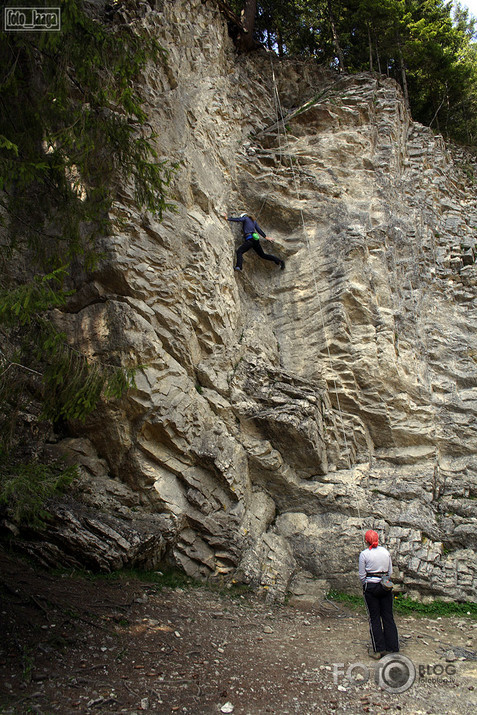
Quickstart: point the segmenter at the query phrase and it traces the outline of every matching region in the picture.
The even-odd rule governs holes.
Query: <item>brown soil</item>
[[[234,597],[204,589],[160,589],[156,584],[130,580],[92,580],[77,576],[52,576],[0,552],[0,713],[84,714],[95,713],[209,713],[232,712],[236,714],[289,713],[401,713],[468,714],[477,712],[477,664],[471,636],[477,637],[477,622],[455,617],[438,619],[396,617],[404,654],[418,669],[414,683],[401,695],[382,688],[374,681],[379,664],[367,656],[368,628],[364,611],[357,613],[325,600],[316,606],[270,605],[249,594]]]

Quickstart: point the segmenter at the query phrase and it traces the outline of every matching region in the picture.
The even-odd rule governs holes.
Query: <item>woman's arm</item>
[[[255,226],[256,232],[260,234],[263,238],[267,238],[266,234],[257,223],[255,220]],[[268,239],[271,240],[273,239]]]
[[[360,556],[359,557],[359,577],[362,583],[364,584],[366,579],[366,571],[365,556],[365,552],[361,552]]]

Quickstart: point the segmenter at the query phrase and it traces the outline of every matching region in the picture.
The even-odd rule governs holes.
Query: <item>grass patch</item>
[[[444,602],[439,599],[427,604],[412,600],[404,595],[399,594],[394,597],[394,608],[396,612],[403,614],[419,615],[431,617],[442,616],[440,617],[455,616],[460,616],[473,619],[477,619],[477,603]]]
[[[123,569],[107,573],[101,572],[95,572],[79,569],[54,569],[49,572],[55,575],[82,578],[89,581],[98,582],[104,581],[111,582],[139,582],[155,586],[160,590],[164,588],[181,588],[188,589],[197,588],[205,585],[197,580],[176,569],[167,567],[156,570]]]
[[[431,603],[422,603],[414,600],[403,594],[396,594],[394,597],[394,611],[399,614],[420,616],[433,618],[439,616],[443,617],[460,616],[473,619],[477,619],[477,603],[461,602],[445,602],[440,600],[436,600]],[[355,610],[364,610],[364,600],[362,596],[353,595],[333,590],[326,594],[329,600],[342,603]]]
[[[331,590],[327,595],[328,600],[338,602],[343,604],[349,607],[353,610],[360,610],[365,611],[365,606],[363,597],[342,592],[334,590]]]
[[[175,568],[164,566],[157,570],[123,569],[109,573],[94,573],[77,569],[71,570],[56,569],[53,573],[60,575],[66,574],[70,577],[77,577],[84,578],[90,581],[140,582],[154,587],[159,592],[166,588],[189,590],[202,588],[212,592],[223,594],[232,598],[240,596],[253,590],[248,584],[238,583],[226,584],[222,582],[211,581],[207,582],[196,579]]]

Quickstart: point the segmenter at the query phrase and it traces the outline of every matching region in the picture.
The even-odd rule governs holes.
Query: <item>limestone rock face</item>
[[[227,32],[226,20],[212,0],[173,0],[145,9],[132,23],[153,34],[169,53],[163,65],[150,65],[144,76],[144,95],[160,158],[178,162],[171,198],[177,208],[160,222],[137,209],[129,186],[123,186],[116,205],[117,231],[104,242],[105,262],[58,321],[77,346],[96,356],[144,366],[137,374],[137,387],[119,404],[106,405],[77,432],[78,439],[88,439],[103,468],[84,470],[83,499],[114,486],[115,519],[137,499],[136,509],[158,525],[157,555],[166,553],[190,575],[205,578],[245,579],[274,598],[282,598],[291,585],[301,597],[306,583],[359,591],[357,561],[365,528],[376,528],[393,555],[396,582],[409,591],[447,598],[475,600],[477,592],[477,507],[476,194],[462,168],[465,159],[430,130],[413,122],[394,81],[368,74],[338,77],[306,62],[282,60],[264,51],[238,57]],[[262,241],[264,248],[286,261],[285,271],[247,252],[242,273],[232,271],[239,238],[237,227],[222,216],[252,212],[273,242]]]

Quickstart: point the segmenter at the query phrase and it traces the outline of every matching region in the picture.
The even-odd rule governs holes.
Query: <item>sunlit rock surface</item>
[[[282,60],[264,51],[238,57],[227,32],[227,23],[214,2],[175,0],[161,3],[132,22],[153,34],[169,53],[164,64],[150,65],[144,76],[144,95],[160,158],[179,163],[170,196],[176,207],[160,222],[136,208],[130,187],[121,186],[115,211],[117,231],[104,242],[105,260],[91,283],[83,286],[71,312],[57,317],[76,345],[101,359],[145,366],[137,374],[137,387],[119,404],[107,406],[78,431],[106,466],[100,474],[86,464],[80,494],[90,509],[102,509],[129,523],[147,516],[146,540],[156,522],[157,550],[151,555],[149,539],[142,564],[167,555],[194,577],[246,580],[274,598],[283,598],[291,584],[303,596],[307,584],[358,591],[357,564],[364,529],[376,528],[393,554],[397,580],[407,591],[475,601],[477,590],[477,438],[476,191],[467,181],[464,154],[453,153],[431,130],[412,122],[396,83],[376,75],[336,76],[309,62]],[[253,213],[274,241],[263,246],[286,261],[285,272],[251,252],[245,255],[243,273],[234,272],[234,251],[239,242],[238,227],[222,218],[243,211]]]

